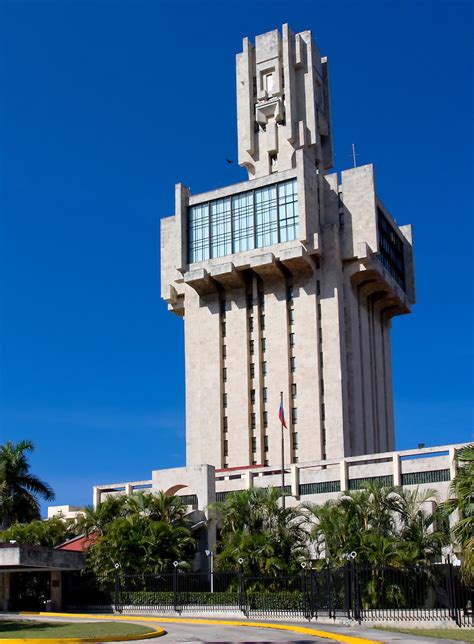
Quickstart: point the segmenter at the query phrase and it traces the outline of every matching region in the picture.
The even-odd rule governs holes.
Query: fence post
[[[176,561],[172,563],[174,567],[173,570],[173,607],[175,612],[178,612],[178,568],[177,570],[178,562]]]
[[[244,607],[244,593],[245,595],[244,583],[245,583],[243,571],[243,561],[239,561],[239,567],[240,565],[239,572],[239,607],[242,612],[247,615],[246,607]]]
[[[310,603],[307,590],[306,575],[306,571],[303,566],[301,573],[301,589],[303,600],[303,615],[306,619],[311,620]]]
[[[450,617],[452,619],[456,622],[457,626],[461,626],[461,621],[460,610],[458,606],[456,589],[456,585],[454,577],[453,568],[450,555],[448,554],[446,558],[447,562],[448,572],[448,581],[447,585],[448,587],[448,597]]]
[[[331,618],[332,616],[332,597],[331,580],[332,582],[329,564],[329,562],[327,562],[326,573],[327,578],[326,583],[327,592],[328,600],[328,617]]]
[[[350,620],[351,614],[351,592],[352,588],[351,579],[351,570],[349,562],[347,562],[344,567],[344,609],[347,616]]]
[[[352,606],[353,618],[360,623],[361,619],[360,602],[358,571],[354,559],[351,562],[351,571],[352,593]]]
[[[120,606],[120,584],[119,565],[117,562],[114,566],[115,570],[114,571],[114,607],[116,612],[122,612]]]

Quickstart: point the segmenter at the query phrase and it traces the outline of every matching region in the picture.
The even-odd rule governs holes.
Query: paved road
[[[436,644],[456,644],[455,640],[441,640],[433,638],[427,638],[375,630],[361,626],[349,627],[303,622],[287,622],[287,626],[309,628],[333,634],[338,638],[332,640],[320,637],[295,632],[272,629],[220,624],[216,622],[212,623],[198,624],[182,622],[167,622],[165,617],[159,617],[153,618],[153,622],[140,620],[140,616],[132,616],[128,621],[150,626],[154,624],[162,627],[168,632],[162,637],[148,641],[158,644],[166,644],[170,642],[191,643],[238,642],[242,644],[249,644],[255,642],[289,642],[301,644],[311,644],[318,641],[327,644],[342,642],[348,644],[344,636],[352,638],[359,638],[391,644]],[[89,621],[88,618],[60,617],[46,617],[45,615],[28,617],[15,614],[16,618],[46,621]],[[106,619],[112,621],[115,616],[107,615]],[[144,641],[136,640],[137,644],[144,644]],[[282,624],[285,622],[271,622],[267,623]],[[4,617],[10,616],[4,613]]]

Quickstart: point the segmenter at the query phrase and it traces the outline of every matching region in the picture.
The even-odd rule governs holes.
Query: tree
[[[429,489],[421,491],[418,487],[412,490],[402,488],[397,491],[396,509],[399,525],[397,536],[403,547],[403,560],[406,564],[410,563],[420,565],[429,566],[441,553],[442,546],[446,545],[449,540],[449,530],[447,526],[447,514],[444,506],[438,504],[439,499],[435,490]],[[426,503],[435,503],[434,509],[430,512],[426,512]]]
[[[0,533],[0,541],[6,543],[11,541],[15,541],[19,544],[25,544],[50,547],[55,547],[80,534],[78,527],[74,520],[66,520],[56,517],[43,521],[38,519],[27,524],[13,524],[6,530]]]
[[[308,534],[304,527],[305,518],[300,509],[292,507],[282,508],[280,501],[280,490],[273,488],[253,489],[230,493],[224,501],[217,503],[213,506],[218,516],[220,527],[220,540],[218,546],[217,566],[222,569],[236,569],[239,558],[244,560],[244,568],[247,572],[275,575],[283,571],[301,570],[300,562],[308,557]]]
[[[388,566],[403,567],[411,564],[430,565],[441,553],[441,548],[447,541],[447,533],[445,527],[445,511],[438,505],[433,512],[427,512],[424,508],[427,502],[436,502],[437,498],[436,493],[432,490],[421,491],[417,488],[411,491],[405,489],[367,484],[366,489],[354,492],[345,492],[336,501],[329,501],[321,506],[306,504],[308,515],[313,524],[311,532],[318,554],[335,566],[344,565],[347,560],[347,554],[353,551],[357,552],[357,562],[377,567]]]
[[[173,561],[179,561],[182,567],[186,567],[195,550],[196,541],[185,520],[186,507],[178,496],[167,497],[163,492],[155,494],[141,493],[125,496],[108,497],[95,509],[87,508],[79,525],[87,535],[97,534],[101,537],[87,550],[87,568],[100,577],[109,577],[113,574],[115,564],[119,563],[121,574],[154,574],[161,573],[171,568]]]
[[[377,560],[381,563],[387,561],[387,548],[384,540],[390,539],[393,534],[396,491],[394,487],[383,487],[367,483],[366,489],[352,492],[344,492],[336,501],[329,501],[321,506],[307,503],[305,507],[313,526],[311,532],[318,554],[324,556],[326,560],[336,566],[343,565],[347,560],[347,554],[353,551],[357,552],[358,561]]]
[[[451,498],[444,504],[449,513],[458,512],[458,519],[452,531],[454,541],[461,547],[462,573],[463,579],[468,583],[472,583],[474,579],[474,442],[456,451],[455,457],[458,465],[457,472],[450,486]]]
[[[31,441],[23,440],[15,444],[10,441],[0,447],[0,515],[1,523],[0,527],[3,531],[14,522],[28,522],[40,518],[40,508],[38,498],[48,501],[54,500],[54,492],[48,484],[30,472],[30,466],[28,462],[28,456],[35,449]]]

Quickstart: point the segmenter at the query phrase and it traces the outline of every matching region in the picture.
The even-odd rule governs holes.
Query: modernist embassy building
[[[410,312],[416,298],[411,225],[398,226],[378,195],[372,164],[332,174],[333,157],[328,62],[321,54],[309,31],[295,34],[284,24],[281,33],[276,30],[257,36],[254,45],[246,38],[237,60],[238,160],[248,173],[248,181],[195,195],[181,184],[177,184],[175,215],[161,220],[161,293],[170,311],[184,319],[186,370],[186,468],[154,471],[151,480],[95,486],[94,504],[105,495],[159,488],[180,494],[197,513],[232,490],[281,484],[281,449],[278,410],[282,391],[287,424],[285,450],[289,503],[303,499],[321,503],[345,489],[358,489],[369,479],[395,485],[429,485],[445,496],[454,471],[454,446],[395,452],[390,331],[393,318]]]

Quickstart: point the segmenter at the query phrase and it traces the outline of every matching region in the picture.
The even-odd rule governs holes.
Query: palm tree
[[[409,563],[428,566],[441,554],[442,546],[447,544],[449,540],[449,532],[446,527],[446,512],[443,506],[438,504],[438,496],[435,490],[429,489],[422,491],[418,487],[413,490],[400,488],[397,492],[396,509],[399,522],[399,537],[404,547],[404,562]],[[425,509],[428,502],[437,504],[435,508],[430,512]]]
[[[305,517],[299,508],[290,507],[282,508],[280,502],[280,490],[275,488],[256,488],[229,494],[225,500],[214,505],[220,528],[219,552],[217,562],[219,569],[236,568],[239,560],[244,559],[244,568],[249,572],[276,575],[280,572],[300,569],[299,562],[308,557],[308,535],[304,527]]]
[[[463,578],[466,582],[474,582],[474,442],[456,451],[455,457],[458,464],[458,470],[451,484],[450,490],[452,497],[446,502],[445,507],[449,513],[458,511],[458,520],[452,531],[455,542],[461,547],[462,566],[461,570]]]
[[[16,445],[10,441],[0,447],[0,510],[1,530],[7,529],[13,522],[27,522],[40,518],[40,507],[38,498],[48,501],[54,500],[55,496],[51,487],[45,482],[30,472],[30,466],[28,462],[28,456],[34,449],[33,442],[21,439]]]

